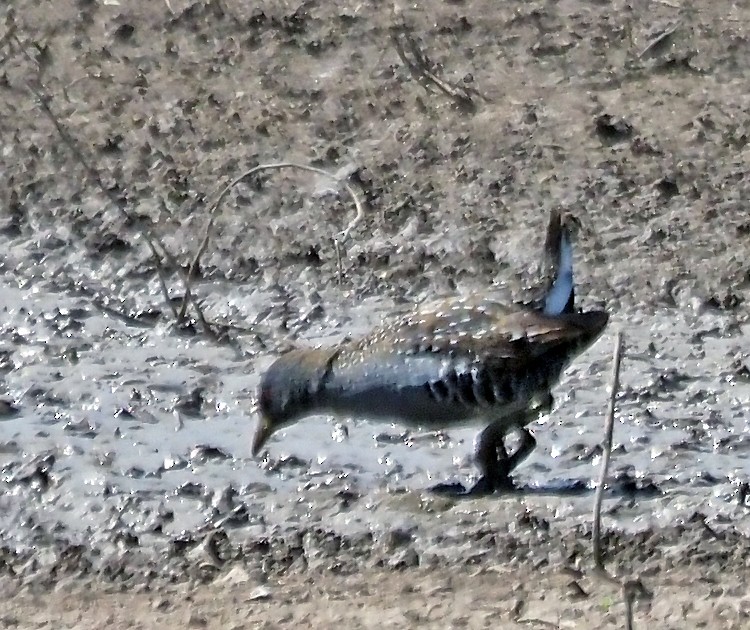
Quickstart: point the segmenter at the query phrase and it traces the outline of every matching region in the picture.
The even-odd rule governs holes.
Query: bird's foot
[[[430,487],[428,490],[429,492],[440,496],[455,497],[465,496],[467,494],[467,490],[465,486],[458,482],[446,482],[444,483],[440,483]]]
[[[511,491],[516,488],[512,479],[508,476],[492,479],[487,476],[482,476],[478,480],[472,487],[467,489],[463,484],[457,482],[447,483],[441,483],[431,487],[429,491],[437,495],[455,498],[474,498],[491,495],[496,492]]]

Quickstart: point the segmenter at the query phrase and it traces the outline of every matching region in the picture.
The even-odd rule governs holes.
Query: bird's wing
[[[536,311],[506,306],[498,303],[471,299],[460,299],[441,302],[385,325],[364,338],[353,342],[352,350],[365,355],[388,353],[418,354],[447,353],[455,357],[465,357],[476,361],[503,360],[518,364],[538,359],[554,349],[575,344],[584,332],[575,323],[575,314],[564,317],[550,317]]]

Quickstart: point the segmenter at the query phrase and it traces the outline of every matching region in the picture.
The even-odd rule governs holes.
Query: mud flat
[[[54,9],[19,0],[0,10],[0,444],[0,621],[6,627],[333,627],[623,627],[620,596],[590,577],[590,518],[614,328],[623,329],[627,343],[605,515],[607,561],[620,575],[640,574],[654,596],[637,604],[637,628],[748,628],[748,464],[750,231],[748,161],[748,10],[729,3],[695,2],[691,13],[665,3],[426,2],[397,16],[380,3],[58,2]],[[522,491],[505,497],[450,504],[422,492],[432,482],[471,475],[472,428],[437,435],[318,417],[284,432],[261,462],[249,457],[252,399],[260,372],[287,345],[329,342],[364,331],[390,313],[439,295],[484,291],[519,299],[533,280],[547,214],[556,205],[577,217],[576,275],[583,304],[605,306],[613,316],[608,333],[570,369],[556,391],[556,411],[533,427],[540,447],[517,474]],[[175,330],[142,231],[147,226],[186,268],[203,238],[207,207],[223,184],[256,164],[291,160],[326,168],[353,184],[367,208],[342,249],[342,282],[332,238],[354,217],[350,200],[327,178],[295,172],[266,173],[234,191],[222,206],[195,288],[208,319],[228,325],[235,344],[219,344],[199,332]],[[410,74],[391,37],[402,20],[452,94],[426,89]],[[128,221],[92,182],[28,86],[46,102],[132,216]],[[166,279],[172,298],[183,294],[178,270],[170,268]]]

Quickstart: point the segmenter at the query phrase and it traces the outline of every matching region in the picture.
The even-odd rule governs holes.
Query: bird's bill
[[[260,417],[257,424],[253,437],[251,447],[251,454],[256,457],[272,433],[270,423],[266,418]]]

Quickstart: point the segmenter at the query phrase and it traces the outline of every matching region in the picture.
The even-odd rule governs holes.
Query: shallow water
[[[431,532],[432,526],[461,527],[463,513],[501,520],[501,512],[528,505],[545,506],[560,523],[588,518],[598,464],[615,328],[621,326],[626,337],[612,466],[610,519],[621,528],[633,529],[685,519],[698,509],[716,520],[730,513],[738,525],[738,485],[749,478],[747,412],[750,400],[746,353],[749,327],[741,328],[714,312],[664,309],[649,313],[617,313],[602,338],[568,370],[555,392],[557,404],[552,414],[531,425],[539,442],[536,451],[515,473],[522,491],[513,495],[454,504],[426,496],[421,490],[441,480],[465,479],[475,473],[470,456],[476,427],[440,433],[419,433],[396,426],[316,417],[280,432],[268,444],[268,454],[261,462],[251,458],[249,440],[255,420],[252,401],[260,371],[274,359],[270,352],[240,355],[230,348],[161,328],[136,325],[101,312],[88,297],[57,291],[53,283],[40,278],[19,283],[16,273],[1,277],[3,377],[1,394],[19,410],[0,419],[0,467],[4,489],[0,522],[5,537],[23,546],[34,543],[40,528],[52,536],[81,541],[113,542],[113,532],[133,531],[144,541],[188,533],[211,524],[232,527],[238,535],[258,535],[316,523],[344,532],[403,529]],[[371,300],[337,310],[309,325],[300,344],[330,341],[366,330],[390,310],[387,302]],[[250,322],[270,296],[259,291],[233,289],[223,313]],[[207,284],[213,303],[220,304],[222,287]],[[323,299],[336,299],[332,290]]]

